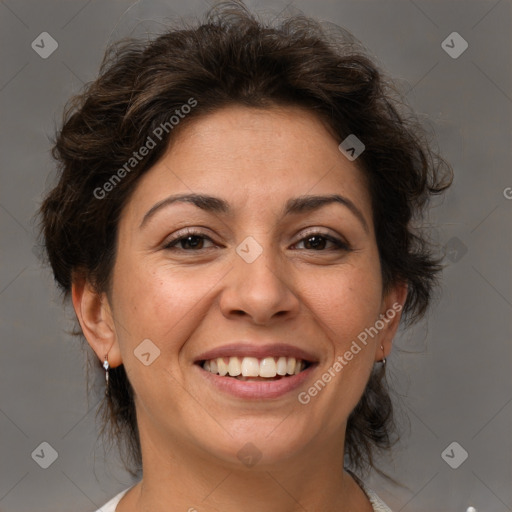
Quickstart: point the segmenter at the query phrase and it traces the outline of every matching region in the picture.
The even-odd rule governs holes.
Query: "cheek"
[[[311,291],[304,294],[308,299],[317,327],[330,342],[328,357],[310,388],[305,388],[300,396],[301,404],[305,403],[314,410],[317,416],[323,416],[322,424],[325,432],[335,435],[339,430],[339,426],[345,422],[363,394],[374,363],[374,346],[376,339],[370,339],[366,345],[357,339],[365,329],[374,324],[380,312],[382,290],[379,266],[373,258],[366,260],[362,258],[353,264],[340,266],[335,270],[302,278],[302,286]]]
[[[136,264],[130,265],[120,262],[115,293],[117,298],[116,311],[121,328],[119,339],[122,351],[128,356],[142,340],[149,339],[158,346],[162,353],[176,353],[186,341],[187,337],[190,333],[190,325],[197,325],[198,317],[202,314],[207,300],[208,290],[212,288],[219,279],[219,275],[202,273],[193,270],[175,269],[165,265],[156,266]],[[131,276],[123,279],[123,275]]]
[[[316,273],[307,277],[302,276],[302,286],[305,291],[303,295],[305,304],[323,325],[325,333],[333,342],[333,346],[337,352],[345,350],[345,346],[358,336],[362,331],[377,320],[380,310],[382,289],[380,275],[380,269],[375,270],[375,265],[347,265],[339,268],[332,272]]]
[[[171,391],[180,388],[179,382],[183,381],[183,369],[180,365],[180,354],[182,349],[205,313],[207,290],[213,287],[218,278],[214,279],[202,274],[171,270],[167,267],[154,268],[149,265],[134,265],[130,267],[125,263],[118,266],[118,278],[114,288],[116,300],[115,307],[116,327],[123,362],[128,378],[136,392],[136,399],[157,408],[159,403],[173,401],[176,405],[187,402],[184,394],[175,394]],[[126,278],[121,275],[131,276]]]

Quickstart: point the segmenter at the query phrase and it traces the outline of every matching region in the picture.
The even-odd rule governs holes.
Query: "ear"
[[[391,350],[393,340],[399,325],[408,290],[407,283],[403,282],[398,282],[387,292],[383,298],[381,308],[380,320],[384,323],[384,327],[380,330],[380,334],[377,345],[375,348],[375,361],[382,361],[383,358],[387,358]]]
[[[83,277],[78,277],[73,280],[71,293],[74,309],[81,327],[83,333],[89,344],[96,354],[101,362],[105,361],[105,356],[108,355],[108,361],[111,367],[119,366],[122,362],[119,346],[112,314],[111,308],[105,293],[99,294],[95,291],[92,285]]]

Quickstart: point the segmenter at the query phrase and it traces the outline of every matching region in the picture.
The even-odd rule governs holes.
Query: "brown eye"
[[[305,248],[309,249],[313,249],[317,250],[321,249],[325,249],[326,243],[327,242],[325,238],[320,236],[312,236],[308,238],[307,237],[305,244]]]
[[[318,233],[316,233],[303,238],[299,241],[297,245],[303,244],[303,247],[298,247],[299,249],[303,249],[315,251],[334,250],[350,251],[350,246],[342,240],[336,238],[329,235]]]
[[[191,235],[193,236],[188,236],[179,240],[182,249],[202,249],[204,244],[204,238],[196,235]]]
[[[199,251],[203,249],[208,249],[210,246],[205,246],[205,242],[209,242],[212,243],[211,239],[203,234],[198,233],[198,234],[191,233],[174,239],[165,244],[163,248],[169,250],[181,250],[190,252]]]

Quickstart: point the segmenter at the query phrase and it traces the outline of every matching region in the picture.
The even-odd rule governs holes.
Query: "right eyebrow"
[[[212,196],[201,194],[179,194],[170,196],[158,202],[149,209],[144,216],[139,227],[140,230],[156,212],[176,202],[186,202],[191,203],[203,210],[218,213],[228,213],[230,209],[229,205],[225,200]]]

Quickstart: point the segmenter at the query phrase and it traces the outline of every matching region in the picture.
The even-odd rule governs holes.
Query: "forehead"
[[[295,107],[274,107],[266,109],[237,106],[230,106],[202,117],[188,124],[173,141],[169,148],[175,158],[182,160],[192,160],[196,157],[206,156],[214,161],[222,161],[224,165],[244,163],[246,167],[262,162],[283,166],[283,170],[304,170],[307,166],[302,164],[317,161],[318,167],[331,163],[340,156],[335,139],[329,132],[318,116],[303,108]],[[202,153],[190,152],[192,146]],[[347,160],[348,167],[356,167]]]
[[[192,120],[181,128],[171,142],[164,156],[139,181],[131,199],[130,212],[139,217],[156,202],[171,194],[182,193],[206,193],[225,198],[235,206],[259,209],[263,200],[268,206],[273,202],[280,205],[291,197],[307,194],[339,193],[348,196],[369,214],[369,197],[364,176],[356,163],[348,160],[338,149],[338,142],[316,114],[305,109],[296,107],[274,107],[265,109],[231,106]]]

